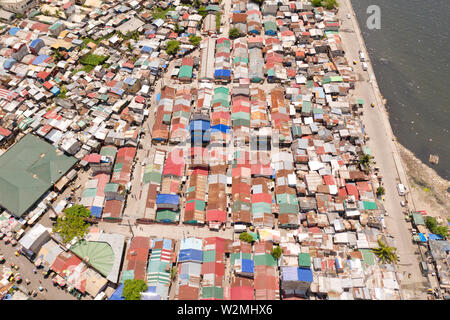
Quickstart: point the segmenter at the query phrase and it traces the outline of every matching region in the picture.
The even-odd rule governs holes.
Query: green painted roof
[[[178,78],[192,78],[192,72],[193,70],[192,66],[184,65],[180,68],[178,75]]]
[[[231,253],[231,265],[234,265],[236,259],[237,260],[242,259],[253,260],[252,258],[252,254],[250,253],[245,253],[240,252],[236,253]]]
[[[364,210],[376,210],[377,208],[377,206],[375,202],[366,201],[362,201],[363,203]]]
[[[412,216],[413,221],[415,225],[425,225],[425,222],[421,213],[413,213]]]
[[[119,184],[115,183],[108,183],[105,185],[104,192],[117,192],[119,187]]]
[[[178,221],[178,212],[176,212],[169,210],[158,210],[156,216],[156,221],[161,222],[159,221],[168,220],[174,222],[174,221]]]
[[[0,158],[0,205],[16,216],[21,216],[55,183],[68,171],[69,171],[78,160],[73,157],[67,156],[62,152],[50,144],[29,133],[4,154]]]
[[[369,249],[362,249],[358,250],[362,253],[363,258],[363,262],[368,265],[373,265],[375,264],[375,260],[374,255]]]
[[[216,261],[216,251],[214,250],[210,250],[208,251],[203,251],[203,262],[212,262]]]
[[[254,265],[256,266],[260,266],[264,265],[269,266],[277,266],[277,261],[271,254],[263,253],[265,254],[255,255],[254,258]]]
[[[219,287],[203,287],[202,290],[202,298],[206,299],[207,298],[214,298],[223,300],[223,288]]]
[[[299,261],[299,267],[310,267],[311,265],[311,257],[309,253],[299,253],[298,259]]]
[[[105,276],[108,276],[112,269],[114,262],[114,254],[113,250],[109,244],[105,242],[91,241],[81,241],[74,245],[71,249],[75,254],[84,259],[88,258],[87,262]]]

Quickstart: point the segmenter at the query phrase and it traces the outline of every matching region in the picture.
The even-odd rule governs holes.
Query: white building
[[[23,14],[28,10],[33,7],[37,5],[38,1],[39,0],[0,0],[0,6],[5,10],[19,14]]]

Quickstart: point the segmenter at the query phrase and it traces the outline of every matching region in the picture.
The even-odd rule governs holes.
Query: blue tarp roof
[[[214,76],[217,77],[231,77],[231,70],[223,69],[217,69],[219,70],[215,70]]]
[[[156,204],[171,204],[178,205],[179,201],[179,195],[165,194],[158,194],[156,200]]]
[[[97,218],[100,218],[102,214],[102,208],[100,208],[102,207],[92,206],[90,210],[91,212],[91,216],[93,216]]]
[[[444,238],[439,235],[430,233],[428,235],[428,239],[431,240],[441,240]]]
[[[178,257],[179,262],[188,261],[195,261],[202,262],[203,260],[202,252],[201,250],[191,249],[183,249],[185,250],[180,250],[179,255],[179,259]]]
[[[43,40],[38,38],[38,39],[33,40],[30,44],[29,47],[33,48],[35,47],[40,43],[44,44]]]
[[[35,65],[39,65],[45,61],[45,60],[49,58],[49,56],[47,55],[40,55],[38,56],[33,60],[32,64]]]
[[[419,233],[419,237],[421,242],[427,242],[427,239],[423,233]]]
[[[109,299],[110,300],[125,300],[125,298],[123,296],[123,290],[124,284],[120,284],[116,290],[111,296]]]
[[[190,122],[190,131],[205,131],[209,129],[210,129],[210,122],[205,120],[194,120]]]
[[[226,132],[230,131],[230,127],[226,125],[222,124],[217,125],[213,126],[212,127],[213,131],[215,130],[220,131],[224,133],[228,133]]]
[[[13,27],[9,29],[9,34],[14,36],[14,34],[15,36],[17,32],[21,30],[21,29],[17,27]]]
[[[299,281],[308,282],[313,282],[313,275],[311,270],[310,269],[302,268],[298,268],[297,272],[298,274],[298,279]]]
[[[161,93],[158,93],[156,96],[156,100],[159,101],[161,98]]]
[[[56,95],[60,94],[60,89],[58,87],[54,87],[49,91],[52,93],[56,96]]]
[[[242,259],[242,271],[246,273],[254,273],[254,261],[252,260],[246,259]]]
[[[150,53],[152,50],[152,48],[147,46],[143,46],[141,50],[142,51],[148,53]]]
[[[4,69],[8,70],[9,69],[16,63],[16,60],[12,58],[9,58],[5,60],[3,64]]]

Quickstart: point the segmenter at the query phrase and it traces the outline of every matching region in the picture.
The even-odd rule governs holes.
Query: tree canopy
[[[385,190],[384,187],[381,186],[377,188],[376,192],[377,196],[381,196],[385,194]]]
[[[170,55],[176,55],[177,51],[178,53],[180,42],[176,40],[172,40],[168,42],[166,48],[166,53]]]
[[[439,235],[444,238],[448,236],[448,230],[447,226],[443,225],[438,225],[437,221],[434,217],[428,216],[427,216],[425,220],[426,227],[433,233]]]
[[[339,6],[338,2],[335,0],[311,0],[311,4],[315,7],[319,7],[322,6],[328,10],[331,10]]]
[[[59,233],[62,239],[63,243],[69,243],[73,238],[77,237],[80,239],[84,237],[87,232],[89,225],[85,220],[85,218],[89,218],[91,213],[89,209],[88,209],[82,205],[75,205],[67,209],[63,209],[64,215],[58,218],[53,230],[58,233]]]
[[[396,263],[398,259],[396,253],[396,248],[387,246],[382,240],[378,239],[378,243],[379,247],[378,248],[372,249],[372,252],[385,263],[385,262],[392,263]]]
[[[235,39],[240,37],[241,35],[240,30],[237,28],[234,27],[229,30],[229,38],[231,39]]]
[[[190,35],[189,38],[190,43],[194,46],[196,47],[200,44],[201,40],[201,37],[193,35]]]
[[[271,252],[272,256],[276,259],[278,259],[282,256],[281,255],[283,252],[282,248],[280,246],[276,246],[272,248]]]
[[[125,280],[123,290],[123,295],[126,301],[127,300],[140,300],[141,298],[141,292],[145,292],[147,289],[147,285],[143,280],[137,279],[133,279],[135,280]]]
[[[240,240],[245,242],[252,243],[253,241],[253,237],[249,234],[246,232],[244,232],[240,234],[239,238]]]

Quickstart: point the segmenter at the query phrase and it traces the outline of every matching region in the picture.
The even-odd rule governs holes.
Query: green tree
[[[361,154],[359,158],[359,164],[367,170],[368,170],[371,164],[371,161],[373,157],[367,154]]]
[[[175,278],[177,274],[177,267],[175,266],[173,267],[172,267],[170,272],[170,276],[172,280],[175,279]]]
[[[57,96],[60,98],[66,98],[67,91],[68,91],[66,86],[64,85],[62,85],[60,90],[60,94]]]
[[[384,264],[386,262],[391,263],[397,263],[398,258],[397,257],[396,252],[396,248],[387,246],[381,239],[378,239],[378,243],[379,247],[378,248],[372,249],[372,251],[377,257],[383,261]]]
[[[52,55],[56,62],[58,62],[63,59],[63,55],[60,50],[61,49],[57,49],[55,50],[54,50]]]
[[[441,237],[446,238],[448,235],[448,227],[444,225],[438,225],[437,221],[434,217],[428,216],[425,219],[425,224],[428,229],[434,234],[440,235]]]
[[[189,38],[190,43],[195,47],[196,47],[200,44],[201,40],[201,37],[193,35],[190,35]]]
[[[205,6],[201,6],[198,10],[198,14],[202,16],[204,18],[207,14],[206,8]]]
[[[201,5],[201,4],[200,0],[195,0],[193,1],[193,5],[195,8],[199,8]]]
[[[253,237],[249,234],[246,232],[244,232],[240,234],[239,238],[240,240],[248,243],[252,243],[253,241]]]
[[[64,214],[60,217],[58,217],[56,224],[53,229],[53,231],[59,233],[62,239],[63,243],[69,243],[73,238],[77,237],[81,239],[86,235],[89,225],[85,220],[85,218],[89,218],[91,213],[89,209],[88,209],[82,205],[74,205],[73,207],[67,208],[63,210]]]
[[[272,248],[271,252],[272,256],[276,259],[278,259],[282,256],[281,255],[283,252],[282,248],[280,246],[276,246]]]
[[[320,7],[322,4],[322,0],[311,0],[311,4],[315,7]]]
[[[323,0],[322,2],[324,7],[328,10],[331,10],[338,7],[339,5],[337,1],[338,0]]]
[[[135,280],[125,280],[123,290],[123,295],[126,301],[127,300],[140,300],[141,298],[141,292],[145,292],[147,289],[147,285],[143,280],[137,279],[133,279]]]
[[[220,32],[221,20],[221,14],[222,13],[218,12],[216,14],[216,31],[219,32]]]
[[[377,188],[376,192],[377,196],[383,196],[385,194],[385,190],[384,187],[381,186]]]
[[[174,28],[174,32],[176,32],[178,34],[182,33],[184,30],[184,28],[179,26],[179,24],[177,23],[175,23]]]
[[[229,30],[229,38],[231,39],[235,39],[241,37],[241,34],[238,28],[237,28],[234,27]]]
[[[176,55],[177,51],[178,53],[180,42],[176,40],[172,40],[168,42],[166,48],[166,53],[169,55]]]

